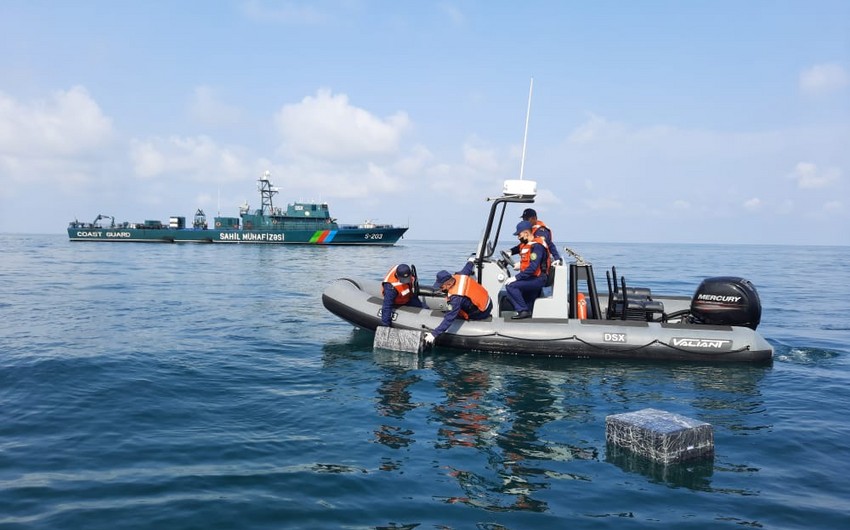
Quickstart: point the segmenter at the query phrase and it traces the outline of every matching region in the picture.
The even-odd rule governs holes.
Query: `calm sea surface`
[[[372,333],[357,331],[322,308],[321,291],[335,278],[353,275],[380,278],[392,264],[412,261],[428,280],[441,268],[459,269],[474,244],[407,241],[394,248],[347,248],[71,243],[63,236],[4,235],[0,242],[0,529],[257,528],[459,529],[636,528],[847,528],[850,523],[850,361],[850,247],[574,244],[575,249],[595,264],[601,290],[605,269],[614,264],[631,284],[690,296],[703,276],[738,275],[754,281],[763,303],[762,333],[776,348],[775,362],[766,366],[612,362],[515,358],[438,349],[421,357],[372,352]],[[663,467],[605,449],[605,416],[648,407],[679,413],[714,425],[716,456],[709,461]]]

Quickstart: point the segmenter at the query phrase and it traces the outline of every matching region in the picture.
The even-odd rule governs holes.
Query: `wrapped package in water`
[[[634,452],[655,461],[665,464],[712,456],[714,452],[713,428],[710,424],[670,412],[648,408],[639,411],[606,416],[606,438],[607,442]]]
[[[417,353],[421,353],[423,348],[423,343],[422,339],[423,335],[423,331],[401,329],[384,326],[378,326],[375,333],[373,349],[379,349]]]

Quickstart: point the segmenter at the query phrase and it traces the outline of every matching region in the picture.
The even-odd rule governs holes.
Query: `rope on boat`
[[[629,348],[618,348],[613,351],[622,352],[627,352],[636,351],[647,348],[653,345],[658,344],[680,352],[692,354],[697,353],[704,355],[722,355],[734,353],[738,353],[751,350],[749,346],[745,346],[734,350],[728,350],[713,352],[695,352],[694,350],[683,348],[669,344],[658,339],[651,340],[651,342]],[[536,342],[561,341],[568,341],[573,340],[595,349],[605,351],[612,351],[611,349],[583,339],[575,335],[558,338],[530,338],[517,336],[496,332],[492,333],[472,336],[478,338],[488,336],[497,336],[509,339]]]

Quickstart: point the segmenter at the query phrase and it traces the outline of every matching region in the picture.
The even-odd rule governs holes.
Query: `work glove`
[[[564,264],[564,262],[562,258],[560,258],[558,259],[553,261],[552,264],[554,266],[559,266]]]
[[[468,262],[470,262],[474,263],[476,259],[476,257],[474,254],[467,259]]]
[[[504,284],[506,286],[516,281],[516,277],[508,277]]]
[[[513,269],[517,271],[521,270],[520,269],[520,263],[518,262],[513,264]]]
[[[423,340],[424,338],[424,344],[427,346],[432,346],[435,340],[435,339],[434,335],[430,332],[429,332],[424,335]]]

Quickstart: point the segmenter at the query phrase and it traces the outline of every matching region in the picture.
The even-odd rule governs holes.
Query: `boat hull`
[[[629,359],[710,362],[770,362],[773,350],[769,343],[755,331],[747,327],[611,320],[585,320],[562,318],[534,318],[518,321],[510,320],[511,310],[482,321],[455,321],[446,333],[437,338],[436,346],[504,354],[583,358]],[[380,281],[342,278],[332,283],[323,293],[323,304],[330,312],[358,327],[374,331],[381,323]],[[437,299],[426,298],[427,308],[402,307],[394,309],[393,326],[402,329],[434,329],[442,320],[444,314]]]
[[[173,243],[218,243],[241,244],[302,244],[325,245],[377,245],[392,246],[406,233],[407,228],[342,228],[335,230],[301,230],[293,229],[271,230],[237,230],[153,228],[82,228],[68,227],[68,234],[71,241],[126,242]]]

